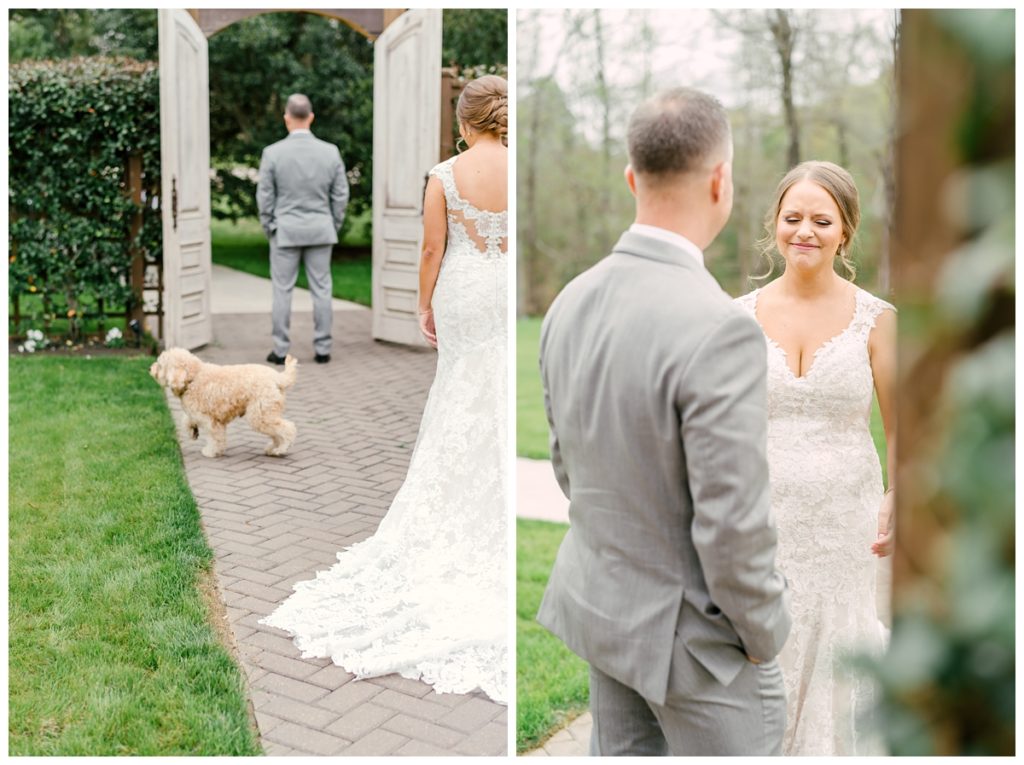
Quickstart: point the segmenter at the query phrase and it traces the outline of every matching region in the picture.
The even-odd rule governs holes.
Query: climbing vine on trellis
[[[24,61],[10,68],[9,204],[10,214],[9,296],[26,319],[12,329],[17,334],[28,326],[39,326],[49,332],[57,319],[66,319],[69,334],[76,337],[86,319],[114,309],[128,310],[139,301],[130,279],[133,256],[158,264],[161,256],[159,78],[156,62],[93,57],[54,61]],[[140,208],[131,198],[126,170],[131,155],[141,157],[141,228],[138,224]]]

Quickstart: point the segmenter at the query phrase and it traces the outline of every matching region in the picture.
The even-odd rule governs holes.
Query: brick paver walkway
[[[299,435],[289,454],[281,459],[263,456],[266,438],[251,431],[242,420],[229,426],[227,454],[215,460],[200,455],[203,440],[189,441],[179,432],[187,475],[201,512],[204,528],[216,559],[216,574],[266,753],[305,755],[497,755],[507,753],[507,710],[480,693],[468,695],[436,694],[428,685],[394,676],[359,681],[326,659],[302,659],[285,632],[257,623],[291,593],[292,585],[334,564],[337,551],[373,534],[403,480],[434,371],[435,353],[372,341],[370,311],[335,311],[332,363],[323,366],[312,363],[312,314],[295,312],[292,319],[293,352],[300,361],[297,383],[288,393],[286,417],[296,423]],[[269,310],[266,315],[215,315],[213,343],[196,354],[218,364],[261,362],[271,347]],[[173,397],[170,402],[176,416],[180,405]]]
[[[539,747],[523,754],[526,756],[552,756],[556,757],[577,756],[588,756],[590,737],[593,726],[592,714],[588,710],[553,735]]]

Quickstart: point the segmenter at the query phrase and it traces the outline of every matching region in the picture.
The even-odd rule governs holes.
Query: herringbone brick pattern
[[[216,559],[216,574],[267,755],[501,755],[507,751],[507,709],[480,695],[436,695],[429,685],[395,676],[358,681],[327,659],[302,659],[285,632],[257,623],[289,595],[293,584],[333,565],[338,551],[373,534],[405,475],[435,364],[435,353],[372,341],[370,311],[336,311],[331,364],[313,364],[311,314],[297,313],[292,318],[293,353],[300,361],[296,385],[288,392],[286,415],[298,427],[298,436],[289,454],[281,459],[263,456],[266,439],[238,420],[229,427],[227,454],[215,460],[200,455],[201,441],[191,441],[179,432],[187,475],[201,512],[204,527]],[[196,354],[206,361],[225,364],[261,362],[270,348],[270,316],[222,315],[214,316],[214,342]],[[169,398],[176,417],[179,401]]]

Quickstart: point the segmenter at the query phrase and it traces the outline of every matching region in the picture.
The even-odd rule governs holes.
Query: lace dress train
[[[863,715],[872,705],[876,691],[870,680],[853,672],[844,662],[849,652],[881,653],[888,636],[878,617],[875,586],[878,561],[869,551],[877,530],[877,516],[883,496],[881,465],[868,427],[874,384],[866,343],[879,313],[893,306],[858,288],[853,318],[847,328],[818,348],[805,375],[797,378],[787,363],[785,351],[768,336],[768,455],[773,514],[778,532],[777,562],[788,581],[791,593],[792,631],[779,657],[787,696],[787,726],[783,744],[783,755],[884,754],[880,742],[864,724]],[[758,290],[737,299],[756,318]]]
[[[507,703],[507,602],[506,437],[507,431],[506,320],[507,289],[506,256],[501,247],[507,227],[507,214],[478,210],[459,196],[452,169],[457,156],[430,170],[444,186],[448,216],[448,242],[433,297],[438,346],[437,366],[407,476],[375,535],[338,553],[338,564],[293,587],[295,592],[262,623],[289,631],[304,657],[326,657],[361,678],[395,673],[431,684],[437,693],[465,693],[480,689],[496,702]]]

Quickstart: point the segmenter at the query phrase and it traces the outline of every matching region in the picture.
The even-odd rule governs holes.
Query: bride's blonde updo
[[[507,118],[508,108],[507,81],[498,75],[486,75],[470,81],[465,85],[460,95],[456,109],[457,119],[474,131],[497,134],[503,142],[507,144]]]

